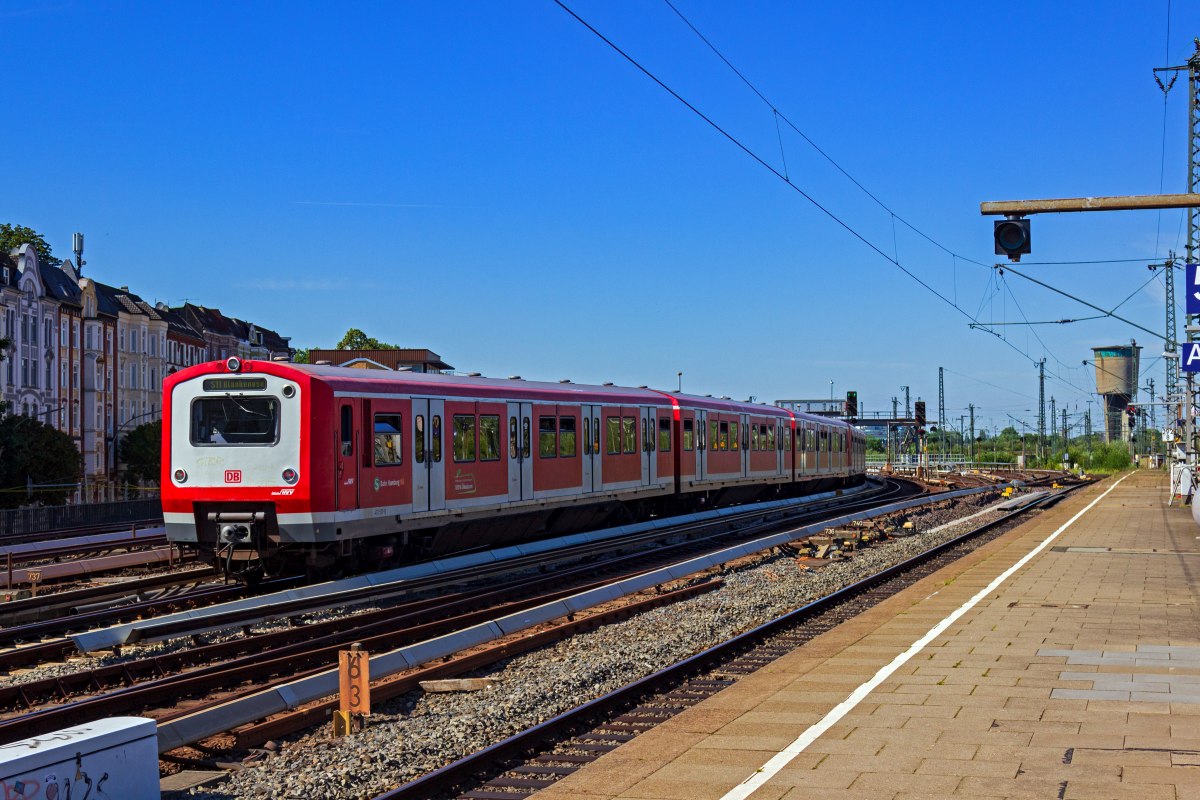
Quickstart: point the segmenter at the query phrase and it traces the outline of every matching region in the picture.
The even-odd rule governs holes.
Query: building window
[[[62,347],[67,347],[69,343],[69,321],[65,319],[61,321],[61,341],[60,343]]]

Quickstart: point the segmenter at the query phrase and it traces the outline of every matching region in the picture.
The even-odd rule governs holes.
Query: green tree
[[[131,430],[121,439],[118,449],[118,455],[127,480],[156,484],[160,482],[162,422],[159,420],[137,426]]]
[[[8,415],[0,418],[0,508],[12,508],[31,503],[50,505],[62,504],[78,482],[81,474],[80,454],[70,436],[34,418],[17,415]],[[32,484],[32,493],[27,489]]]
[[[56,267],[61,265],[62,261],[53,256],[51,249],[43,236],[33,229],[23,226],[6,223],[0,223],[0,252],[8,252],[24,244],[32,244],[40,262]]]
[[[306,364],[310,363],[310,348],[297,348],[294,352],[292,359],[293,363],[297,363]]]
[[[402,349],[397,345],[382,342],[372,337],[368,337],[362,330],[355,328],[350,328],[338,344],[336,349],[345,350],[391,350]]]

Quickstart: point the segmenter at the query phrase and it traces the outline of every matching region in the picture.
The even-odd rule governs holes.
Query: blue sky
[[[86,273],[154,300],[199,302],[275,328],[299,346],[332,346],[351,325],[387,341],[432,348],[462,371],[673,388],[680,370],[686,391],[772,400],[858,391],[865,410],[882,410],[905,384],[936,408],[938,366],[945,366],[948,418],[975,403],[979,425],[1001,425],[1037,406],[1036,359],[1048,358],[1047,394],[1082,410],[1094,389],[1089,348],[1135,339],[1146,346],[1144,378],[1163,383],[1160,342],[1112,318],[1053,326],[996,326],[997,337],[967,323],[1075,318],[1095,313],[1021,279],[950,256],[992,263],[991,220],[978,214],[980,200],[1158,192],[1185,188],[1186,85],[1178,83],[1165,105],[1151,68],[1185,62],[1200,31],[1200,4],[1176,2],[1165,2],[848,4],[672,2],[789,120],[890,209],[882,208],[776,117],[663,1],[571,0],[566,4],[791,182],[776,178],[549,0],[371,4],[38,2],[3,0],[0,15],[8,44],[2,70],[12,98],[0,142],[9,158],[0,219],[36,227],[65,258],[74,230],[87,234]],[[1183,248],[1182,211],[1034,217],[1032,261],[1151,259]],[[1163,327],[1163,288],[1142,263],[1017,267],[1109,309],[1131,294],[1118,313],[1154,330]],[[939,299],[806,200],[796,186],[962,309]],[[943,250],[893,218],[892,212],[943,246]]]

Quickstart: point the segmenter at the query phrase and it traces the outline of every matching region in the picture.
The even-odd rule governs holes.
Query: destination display
[[[203,384],[204,391],[262,391],[267,389],[267,379],[260,377],[244,377],[242,378],[222,378],[204,379]]]

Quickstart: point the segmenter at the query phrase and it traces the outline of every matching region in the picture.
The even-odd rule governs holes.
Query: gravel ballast
[[[922,533],[871,546],[847,559],[807,570],[789,555],[768,553],[749,566],[725,573],[723,588],[515,657],[480,674],[498,679],[490,687],[476,692],[444,694],[411,693],[376,706],[363,731],[345,739],[330,740],[326,729],[285,739],[278,751],[235,773],[217,787],[193,790],[189,796],[209,800],[260,798],[307,800],[369,798],[685,658],[893,564],[898,563],[1000,515],[992,510],[967,522],[949,523],[983,509],[995,498],[975,496],[955,502],[951,508],[921,508],[905,515]]]

